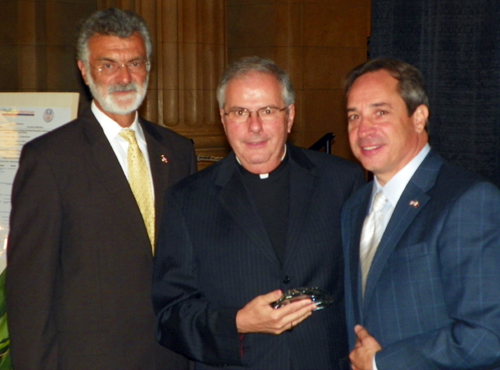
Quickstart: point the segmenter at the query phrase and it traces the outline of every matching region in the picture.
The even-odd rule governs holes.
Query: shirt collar
[[[427,143],[415,157],[402,169],[382,187],[375,176],[372,194],[372,198],[381,189],[388,200],[388,201],[392,206],[396,205],[404,190],[414,174],[427,155],[430,151],[430,145]]]
[[[94,99],[91,104],[91,109],[94,115],[101,126],[105,134],[109,138],[115,138],[119,136],[119,134],[124,128],[115,121],[108,116],[102,111],[99,108],[95,103]],[[138,122],[138,114],[136,110],[134,121],[128,129],[135,130],[137,140],[140,141],[145,142],[145,137],[141,126]]]
[[[284,152],[281,158],[280,162],[283,162],[284,158],[285,159],[287,152],[287,146],[288,145],[284,144]],[[263,174],[259,174],[259,175],[261,179],[265,179],[269,177],[269,173],[265,173]],[[240,160],[235,153],[235,158],[238,164],[243,167]]]

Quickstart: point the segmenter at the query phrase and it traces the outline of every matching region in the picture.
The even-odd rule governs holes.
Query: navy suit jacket
[[[405,188],[383,235],[372,264],[367,280],[364,302],[361,298],[359,256],[360,234],[370,199],[372,183],[366,185],[346,203],[342,216],[342,229],[345,258],[346,307],[350,350],[355,346],[354,326],[361,323],[383,348],[375,355],[378,370],[407,369],[490,369],[500,365],[500,191],[493,185],[472,174],[446,164],[438,154],[431,150]]]
[[[176,369],[187,368],[187,360],[161,347],[155,339],[155,317],[150,299],[153,262],[151,244],[140,212],[126,177],[107,138],[89,108],[77,119],[26,144],[22,151],[19,168],[13,186],[8,253],[8,267],[6,284],[8,319],[14,369],[39,370],[67,369],[71,370]],[[195,158],[192,144],[189,140],[171,131],[140,119],[147,144],[155,193],[155,204],[157,220],[162,209],[164,193],[169,186],[195,171]],[[162,162],[162,155],[169,160]]]
[[[162,344],[195,360],[197,369],[210,369],[220,367],[235,369],[339,369],[339,359],[347,356],[347,344],[343,300],[343,262],[340,229],[341,207],[350,194],[365,181],[360,167],[343,159],[322,153],[300,149],[289,145],[290,187],[289,220],[286,249],[283,265],[279,261],[265,227],[242,181],[240,170],[233,153],[217,164],[182,181],[172,188],[167,201],[158,241],[153,288],[153,301],[158,317],[158,338]],[[279,288],[283,290],[303,286],[317,286],[331,293],[335,298],[332,306],[317,312],[293,329],[278,336],[265,334],[248,334],[241,338],[237,331],[235,319],[237,311],[257,296],[268,293]]]

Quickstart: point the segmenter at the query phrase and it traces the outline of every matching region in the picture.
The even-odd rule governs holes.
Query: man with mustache
[[[12,360],[15,369],[103,369],[186,369],[187,359],[160,346],[154,337],[155,317],[151,302],[151,285],[155,239],[165,190],[172,184],[195,171],[195,158],[192,144],[189,140],[139,117],[137,110],[146,95],[152,49],[150,37],[145,21],[134,13],[115,9],[107,9],[93,14],[81,24],[77,46],[78,67],[94,98],[90,107],[76,120],[24,145],[12,193],[12,208],[8,246],[8,275],[6,285]]]

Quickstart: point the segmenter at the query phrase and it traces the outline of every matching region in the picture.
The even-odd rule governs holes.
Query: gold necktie
[[[128,172],[128,176],[131,189],[134,195],[144,220],[147,231],[154,253],[155,215],[150,176],[149,170],[145,158],[138,145],[134,130],[126,129],[120,132],[120,136],[127,140],[129,144],[127,156]]]

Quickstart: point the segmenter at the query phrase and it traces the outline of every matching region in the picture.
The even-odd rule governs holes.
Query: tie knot
[[[383,208],[384,207],[387,200],[383,192],[384,191],[379,190],[381,191],[377,192],[375,196],[373,201],[372,212],[380,212]]]
[[[127,129],[123,129],[125,130],[120,131],[119,135],[129,142],[129,144],[136,145],[137,145],[137,142],[135,132],[134,130]]]

